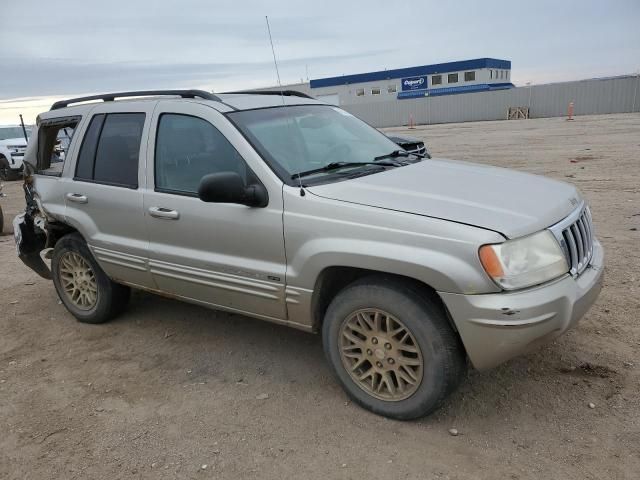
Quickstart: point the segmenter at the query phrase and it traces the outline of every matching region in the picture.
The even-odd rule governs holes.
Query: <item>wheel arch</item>
[[[442,308],[453,331],[458,335],[454,322],[445,304],[432,286],[418,279],[395,273],[349,266],[330,266],[323,269],[317,277],[313,291],[311,302],[311,313],[314,331],[320,331],[326,311],[333,298],[341,291],[353,283],[368,277],[383,282],[388,280],[402,283],[416,292],[429,298]]]
[[[65,236],[71,234],[75,233],[82,237],[86,243],[86,240],[79,230],[68,224],[64,222],[56,221],[52,222],[47,222],[47,232],[48,232],[46,248],[54,248],[58,241]]]

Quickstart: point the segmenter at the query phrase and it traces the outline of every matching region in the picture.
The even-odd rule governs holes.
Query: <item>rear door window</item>
[[[115,113],[111,114],[99,114],[93,117],[85,135],[77,163],[75,179],[131,188],[138,188],[138,169],[140,145],[145,119],[145,113]]]

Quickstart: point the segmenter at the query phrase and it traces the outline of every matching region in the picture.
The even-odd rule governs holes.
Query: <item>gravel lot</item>
[[[597,232],[606,249],[606,285],[597,303],[573,331],[538,351],[485,373],[470,371],[467,380],[438,413],[419,421],[404,423],[381,418],[352,405],[331,376],[323,355],[319,337],[244,317],[216,312],[143,293],[135,293],[127,313],[109,324],[94,326],[77,323],[58,301],[52,284],[35,275],[17,260],[12,236],[0,237],[0,431],[0,478],[296,478],[521,479],[528,478],[607,479],[639,478],[640,451],[640,114],[578,117],[573,121],[546,119],[439,125],[400,131],[425,138],[435,155],[531,171],[577,184],[591,204]],[[0,200],[9,219],[24,207],[19,181],[4,185],[9,197]],[[460,431],[458,436],[449,435],[451,427]]]

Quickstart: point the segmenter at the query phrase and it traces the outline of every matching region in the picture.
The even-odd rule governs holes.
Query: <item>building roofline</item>
[[[487,58],[474,59],[419,66],[396,69],[371,72],[316,79],[310,81],[310,88],[317,88],[374,81],[394,79],[467,70],[471,70],[484,68],[511,69],[511,62],[507,60]]]

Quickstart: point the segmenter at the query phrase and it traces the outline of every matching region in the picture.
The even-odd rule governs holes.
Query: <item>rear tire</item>
[[[17,180],[20,176],[19,172],[17,172],[11,168],[8,160],[4,156],[0,156],[0,180],[7,181]]]
[[[9,181],[10,179],[9,180],[10,169],[8,161],[4,156],[0,156],[0,180],[5,181]]]
[[[328,307],[323,324],[323,344],[326,355],[338,379],[347,393],[356,403],[373,412],[393,419],[408,420],[424,416],[436,410],[459,383],[466,371],[466,358],[460,340],[449,324],[443,307],[435,295],[418,288],[411,282],[383,275],[377,275],[364,278],[348,286],[337,295]]]
[[[56,243],[52,258],[52,277],[58,295],[65,306],[80,322],[94,324],[103,323],[111,319],[124,310],[130,298],[130,288],[113,282],[105,273],[95,260],[84,240],[79,234],[75,233],[64,236]]]

